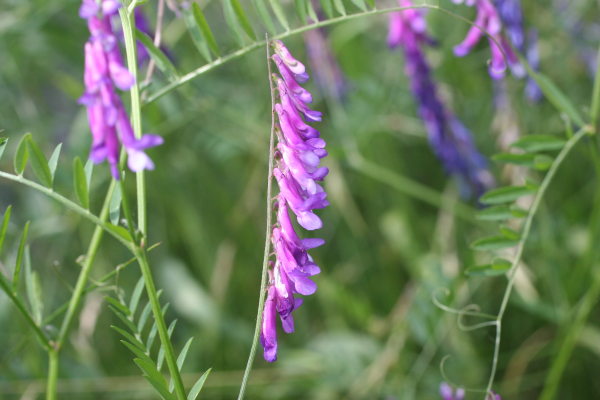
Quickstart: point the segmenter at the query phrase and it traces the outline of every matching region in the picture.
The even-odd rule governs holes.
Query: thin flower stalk
[[[434,45],[435,40],[426,34],[427,25],[422,12],[416,9],[409,9],[404,11],[390,13],[390,27],[388,37],[388,45],[392,48],[401,47],[405,56],[405,73],[409,79],[414,97],[418,104],[419,112],[427,131],[430,144],[433,150],[442,163],[447,173],[453,175],[458,182],[463,197],[469,197],[473,195],[480,195],[495,184],[493,178],[487,167],[487,163],[484,157],[480,154],[475,146],[471,133],[453,113],[449,108],[444,105],[438,97],[436,85],[432,78],[429,65],[425,57],[423,45]],[[413,3],[409,0],[399,0],[400,6],[405,7],[411,7]]]
[[[260,335],[260,341],[264,349],[264,358],[270,362],[276,361],[278,347],[276,322],[278,314],[286,334],[294,331],[294,323],[292,313],[301,306],[303,300],[296,295],[310,295],[316,292],[316,283],[309,278],[320,273],[320,269],[306,251],[324,244],[322,239],[310,238],[300,239],[295,230],[289,213],[290,209],[295,214],[298,224],[305,229],[312,230],[320,229],[323,225],[321,220],[313,211],[326,207],[329,203],[322,187],[318,184],[329,172],[327,167],[319,167],[320,160],[326,156],[325,143],[320,137],[320,133],[306,122],[321,121],[321,113],[310,109],[307,104],[312,102],[312,95],[298,84],[309,80],[304,65],[294,58],[282,42],[277,39],[271,43],[275,53],[271,58],[277,67],[281,76],[274,74],[270,77],[276,86],[280,101],[274,106],[278,122],[274,127],[278,140],[275,156],[278,161],[273,173],[280,190],[276,202],[277,222],[271,233],[271,240],[276,258],[275,262],[270,262],[268,273],[269,280],[267,297],[264,307]]]
[[[85,71],[84,75],[85,91],[78,102],[86,107],[92,136],[92,146],[89,157],[96,164],[108,160],[114,178],[119,180],[119,146],[123,146],[127,152],[129,168],[135,172],[154,169],[154,162],[144,153],[145,149],[163,144],[163,139],[156,135],[144,135],[136,140],[128,115],[115,89],[128,90],[135,84],[135,79],[128,69],[124,67],[123,62],[111,21],[111,17],[117,13],[122,4],[115,0],[104,0],[98,4],[95,0],[84,0],[80,8],[79,15],[88,21],[91,36],[85,46]]]

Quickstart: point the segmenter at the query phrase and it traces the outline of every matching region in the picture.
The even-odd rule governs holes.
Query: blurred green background
[[[337,24],[327,30],[331,47],[346,78],[347,95],[339,102],[311,80],[306,86],[316,99],[312,107],[324,113],[323,122],[314,124],[328,144],[329,156],[323,162],[331,171],[324,184],[331,206],[318,212],[324,223],[323,229],[302,235],[325,238],[327,244],[310,252],[323,272],[314,278],[319,288],[295,314],[296,333],[279,333],[279,360],[272,365],[263,360],[260,346],[248,391],[247,399],[439,399],[440,361],[449,354],[444,370],[450,380],[471,387],[484,388],[491,366],[495,331],[492,327],[466,333],[457,327],[456,316],[440,310],[431,299],[436,288],[449,288],[451,296],[438,295],[441,302],[460,308],[474,301],[487,313],[496,314],[506,286],[506,278],[466,278],[462,270],[484,258],[467,247],[472,240],[497,232],[497,224],[475,221],[476,203],[459,200],[456,187],[430,149],[403,71],[402,53],[386,48],[387,16],[379,15]],[[172,339],[177,354],[191,335],[195,337],[183,370],[188,388],[207,368],[213,368],[200,399],[235,399],[251,344],[257,308],[264,241],[270,104],[265,49],[260,49],[208,72],[143,109],[144,131],[163,135],[166,144],[149,151],[157,169],[147,174],[150,243],[162,242],[149,256],[158,288],[165,289],[160,301],[171,303],[166,322],[179,319]],[[48,157],[58,143],[64,143],[55,182],[55,190],[73,199],[71,159],[87,157],[91,141],[85,109],[76,103],[83,90],[83,46],[89,35],[85,21],[78,17],[79,0],[3,0],[0,4],[0,128],[10,141],[0,169],[12,172],[12,156],[20,136],[29,131]],[[496,386],[503,399],[536,399],[572,310],[589,284],[588,271],[577,267],[587,239],[587,226],[597,184],[588,155],[580,144],[561,167],[536,218],[519,277],[505,317]],[[510,77],[502,85],[508,97],[498,103],[485,65],[490,53],[486,42],[462,60],[452,56],[452,46],[462,41],[469,25],[435,10],[428,13],[429,30],[440,45],[426,52],[443,98],[473,133],[480,151],[489,157],[523,134],[564,134],[564,121],[548,102],[532,105],[523,101],[523,82]],[[107,308],[103,296],[121,289],[128,299],[141,273],[135,263],[86,298],[61,357],[59,399],[158,399],[110,325],[122,324]],[[42,276],[45,317],[68,299],[80,268],[76,258],[85,253],[94,227],[51,199],[25,187],[3,179],[0,191],[0,213],[12,203],[13,215],[1,262],[12,269],[22,228],[29,219],[33,269]],[[581,0],[562,9],[549,1],[524,1],[525,25],[539,28],[542,70],[584,111],[593,91],[585,54],[594,53],[599,12],[596,2]],[[0,294],[0,399],[36,399],[42,397],[48,359],[7,296]],[[558,399],[600,399],[600,318],[596,307],[567,366]],[[179,71],[188,72],[204,64],[181,19],[166,9],[163,41]],[[104,238],[91,278],[100,278],[131,257],[112,237]],[[200,1],[223,54],[237,49],[217,1]],[[94,167],[90,209],[98,214],[110,179],[107,164]],[[499,184],[522,183],[523,171],[489,163]],[[299,34],[284,41],[297,59],[306,61],[303,37]],[[442,6],[473,20],[475,10],[443,1]],[[157,2],[152,0],[141,7],[154,26]],[[433,189],[436,206],[419,198],[421,187]],[[167,82],[157,70],[150,90],[159,88]],[[248,11],[259,38],[265,33],[254,13]],[[576,22],[579,36],[567,31],[567,17]],[[136,194],[133,178],[127,177],[130,199]],[[292,19],[293,3],[283,2]],[[413,190],[406,179],[422,185]],[[359,11],[347,0],[349,12]],[[530,173],[539,182],[544,174]],[[467,399],[483,397],[469,392]]]

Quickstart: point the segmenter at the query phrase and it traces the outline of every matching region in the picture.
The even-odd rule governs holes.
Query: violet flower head
[[[461,388],[456,389],[456,393],[453,389],[447,382],[443,382],[440,384],[439,393],[443,400],[463,400],[465,395],[465,390]]]
[[[539,71],[540,65],[538,43],[538,34],[537,30],[532,28],[528,32],[527,39],[527,46],[526,55],[527,61],[535,71]],[[533,78],[529,77],[525,87],[525,96],[527,100],[533,103],[537,103],[542,100],[543,94],[539,86]]]
[[[310,295],[316,292],[317,286],[311,277],[320,273],[320,269],[306,251],[324,244],[322,239],[312,238],[300,239],[295,230],[289,212],[290,208],[301,226],[309,231],[322,228],[322,221],[313,211],[327,206],[326,194],[318,182],[322,181],[329,171],[326,167],[319,167],[320,160],[326,156],[325,141],[319,138],[320,133],[306,122],[321,121],[321,113],[311,110],[307,104],[312,102],[312,95],[298,84],[308,80],[304,65],[294,58],[282,42],[277,40],[271,43],[275,53],[272,58],[282,77],[273,73],[272,80],[276,84],[280,102],[274,106],[278,117],[278,123],[275,127],[278,140],[276,155],[278,162],[274,172],[280,191],[277,197],[277,224],[272,231],[271,239],[276,257],[276,262],[270,262],[268,296],[264,308],[260,339],[264,349],[264,358],[270,362],[276,361],[277,345],[275,314],[279,314],[284,332],[291,334],[294,330],[293,311],[300,307],[303,301],[294,295]]]
[[[346,79],[339,64],[336,59],[330,44],[327,32],[324,28],[307,30],[303,35],[308,59],[311,67],[314,72],[317,83],[322,91],[335,98],[342,99],[346,92]]]
[[[432,149],[442,163],[447,173],[453,175],[458,182],[463,197],[467,198],[474,194],[479,195],[494,185],[494,181],[487,168],[487,163],[485,159],[476,148],[471,134],[468,130],[438,98],[436,85],[432,78],[429,67],[422,48],[426,44],[432,45],[436,42],[425,33],[426,25],[422,13],[415,9],[394,13],[390,18],[390,29],[388,37],[388,45],[401,47],[405,56],[405,73],[409,79],[413,95],[418,104],[419,113],[424,123]],[[412,5],[409,0],[400,0],[400,6],[405,7]]]
[[[520,51],[523,51],[525,38],[524,36],[522,11],[521,6],[521,0],[494,0],[495,5],[502,21],[509,39],[515,48]]]
[[[92,136],[92,146],[89,158],[95,163],[109,162],[113,177],[119,180],[119,142],[123,145],[128,155],[128,166],[135,173],[145,169],[152,170],[155,166],[142,150],[162,144],[163,140],[159,135],[144,135],[139,139],[135,138],[130,122],[122,103],[115,90],[115,86],[121,90],[126,90],[135,84],[133,76],[124,66],[117,39],[113,31],[110,17],[117,13],[120,3],[115,0],[104,0],[99,4],[93,0],[83,0],[80,10],[80,17],[87,19],[91,36],[85,47],[85,70],[84,75],[85,91],[78,103],[86,105]]]
[[[508,62],[508,67],[516,78],[522,78],[526,75],[526,71],[519,61],[509,44],[507,39],[502,33],[503,24],[497,9],[489,0],[474,0],[465,4],[470,5],[475,5],[477,11],[477,15],[474,22],[476,26],[472,26],[469,30],[463,42],[454,47],[454,54],[458,57],[462,57],[470,53],[470,52],[485,34],[484,31],[492,37],[488,37],[491,54],[491,60],[488,67],[488,72],[493,79],[502,79],[505,75],[507,67],[504,56]],[[452,0],[457,4],[462,3],[462,0]]]

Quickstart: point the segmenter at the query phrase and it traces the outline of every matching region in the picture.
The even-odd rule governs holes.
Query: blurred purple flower
[[[91,36],[85,47],[85,66],[84,81],[86,90],[78,102],[86,106],[92,135],[92,146],[89,158],[95,163],[100,163],[106,160],[110,163],[112,176],[119,180],[119,140],[128,154],[128,166],[135,173],[145,169],[153,170],[154,164],[142,150],[162,144],[163,140],[159,135],[144,135],[138,141],[135,137],[130,122],[122,103],[114,88],[115,86],[121,90],[126,90],[135,84],[132,74],[124,67],[116,38],[113,32],[110,16],[116,14],[120,3],[112,0],[104,0],[99,6],[95,1],[84,0],[80,9],[80,15],[87,19]]]
[[[272,79],[276,83],[280,101],[275,107],[279,122],[275,127],[278,140],[276,155],[278,162],[274,172],[280,191],[277,197],[277,226],[273,228],[271,239],[276,256],[276,263],[270,263],[269,276],[269,291],[263,314],[261,333],[260,339],[264,349],[264,358],[270,362],[276,361],[277,345],[275,313],[279,314],[285,333],[294,332],[293,313],[304,301],[293,294],[310,295],[315,293],[317,286],[309,277],[320,274],[320,270],[306,250],[320,246],[325,242],[321,239],[300,239],[295,231],[289,215],[289,207],[296,216],[299,224],[306,229],[313,230],[322,228],[322,221],[312,210],[327,207],[326,193],[316,181],[322,181],[329,171],[326,167],[319,167],[320,159],[326,156],[325,143],[320,137],[320,133],[304,121],[321,121],[321,113],[309,109],[307,103],[312,103],[312,95],[298,84],[308,80],[304,65],[294,58],[282,42],[277,40],[271,43],[275,53],[272,57],[281,75],[273,74]]]
[[[494,185],[494,181],[487,168],[487,163],[484,157],[480,154],[475,146],[471,133],[450,110],[446,108],[438,98],[436,85],[431,76],[430,70],[422,48],[423,44],[433,44],[434,40],[425,34],[426,24],[422,13],[415,9],[410,9],[402,12],[390,13],[390,28],[388,38],[388,44],[392,47],[400,46],[403,50],[405,55],[405,73],[409,79],[414,97],[417,101],[420,115],[425,125],[431,147],[444,166],[446,172],[454,176],[457,180],[463,197],[469,197],[474,194],[479,195]],[[408,7],[412,5],[411,0],[399,0],[400,7]]]
[[[443,400],[464,400],[465,390],[461,388],[456,389],[455,393],[453,389],[448,383],[444,382],[443,381],[440,385],[439,392]]]
[[[532,28],[528,32],[527,39],[527,46],[526,57],[529,64],[534,71],[539,71],[540,65],[538,45],[538,34],[537,30]],[[540,102],[543,96],[541,89],[533,78],[529,77],[525,87],[525,95],[527,100],[533,103]]]
[[[523,19],[521,5],[521,0],[494,0],[497,9],[501,19],[505,27],[506,32],[510,40],[515,48],[520,51],[524,51],[524,40]]]
[[[313,71],[318,85],[325,93],[338,99],[342,99],[346,92],[346,79],[332,51],[327,35],[327,31],[323,28],[307,30],[303,35],[308,59]]]

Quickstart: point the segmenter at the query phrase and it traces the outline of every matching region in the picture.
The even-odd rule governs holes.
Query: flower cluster
[[[465,394],[465,390],[462,388],[457,388],[455,392],[452,387],[446,382],[442,382],[440,385],[439,392],[443,400],[464,400]],[[493,397],[490,395],[487,396],[487,400],[501,400],[500,396],[492,391]]]
[[[508,40],[502,33],[503,23],[498,11],[490,0],[466,0],[466,6],[475,6],[477,10],[477,16],[474,22],[475,25],[470,28],[463,42],[454,47],[454,54],[458,57],[462,57],[468,54],[485,34],[485,32],[490,35],[489,42],[491,53],[491,61],[488,69],[490,76],[494,79],[500,79],[504,77],[507,67],[504,56],[505,55],[508,62],[508,66],[515,77],[522,78],[526,75],[526,71],[510,46]],[[462,4],[465,0],[453,0],[454,4]]]
[[[475,192],[478,196],[494,185],[493,179],[487,168],[487,164],[485,159],[475,147],[471,133],[460,121],[438,98],[436,85],[431,76],[430,70],[422,48],[423,44],[431,45],[436,42],[426,34],[426,22],[421,12],[416,9],[408,9],[403,11],[390,13],[390,28],[388,38],[388,45],[393,48],[399,46],[404,50],[405,58],[405,72],[410,81],[412,92],[418,103],[420,115],[424,122],[432,148],[445,167],[446,171],[456,177],[464,197],[468,197]],[[400,7],[410,7],[413,3],[409,0],[399,0]]]
[[[99,3],[94,0],[83,0],[79,13],[81,18],[87,19],[91,36],[85,47],[85,66],[84,81],[86,90],[78,102],[86,106],[92,135],[92,146],[89,158],[95,163],[100,163],[106,159],[110,163],[112,176],[119,180],[119,142],[123,145],[128,155],[128,166],[134,173],[146,169],[152,170],[155,166],[148,156],[144,153],[144,149],[162,144],[163,139],[156,135],[144,135],[140,139],[136,139],[129,119],[121,101],[115,90],[115,86],[121,90],[127,90],[135,84],[134,78],[128,69],[124,67],[118,45],[118,41],[114,33],[110,17],[116,14],[120,6],[119,0],[104,0]]]
[[[275,154],[278,162],[274,172],[280,191],[277,197],[277,225],[273,229],[271,239],[276,256],[275,263],[270,262],[268,295],[264,307],[260,337],[265,359],[270,362],[276,361],[277,354],[276,314],[279,314],[285,332],[290,333],[294,331],[292,312],[302,304],[303,299],[295,298],[293,294],[310,295],[316,291],[316,285],[309,277],[320,273],[320,270],[306,250],[320,246],[325,242],[321,239],[300,239],[296,233],[289,215],[288,206],[296,216],[299,225],[308,230],[314,230],[322,227],[322,221],[312,210],[327,207],[326,193],[316,181],[322,181],[329,171],[326,167],[319,167],[320,159],[326,156],[325,141],[319,138],[320,133],[304,121],[321,121],[321,113],[310,109],[307,104],[312,102],[312,95],[298,84],[308,80],[304,65],[295,59],[281,41],[277,40],[271,43],[275,52],[272,57],[282,77],[273,74],[272,79],[276,83],[280,102],[275,107],[279,123],[275,128],[279,140]]]

